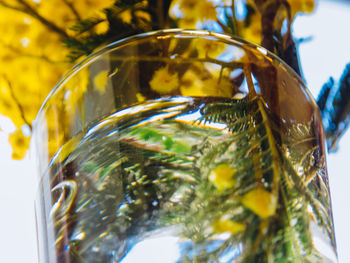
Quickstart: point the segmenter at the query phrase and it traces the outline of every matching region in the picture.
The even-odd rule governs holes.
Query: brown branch
[[[163,0],[157,0],[157,8],[159,23],[160,28],[164,28],[165,20],[164,22],[163,6]]]
[[[67,38],[70,36],[64,31],[66,30],[62,29],[56,25],[52,22],[48,20],[41,15],[29,4],[24,0],[18,0],[18,2],[25,8],[23,9],[18,9],[16,10],[21,11],[30,15],[38,20],[44,25],[55,32],[61,35],[62,37]]]
[[[290,43],[289,44],[290,39],[289,36],[292,36],[291,29],[292,20],[291,16],[290,5],[286,0],[282,0],[281,3],[284,7],[287,13],[287,18],[288,24],[286,36],[287,34],[287,37],[283,42],[284,47],[287,47]]]
[[[262,31],[262,40],[261,45],[270,51],[274,53],[274,41],[273,37],[274,33],[274,23],[277,12],[279,8],[280,4],[279,2],[273,2],[269,3],[264,4],[263,8],[261,8],[262,12],[261,10],[262,19],[261,17]]]
[[[221,27],[224,33],[229,34],[233,33],[231,32],[230,32],[226,26],[227,25],[224,25],[218,18],[216,21]]]
[[[72,2],[70,2],[67,0],[62,0],[66,5],[72,12],[78,21],[82,21],[82,19],[80,15],[74,6]]]
[[[3,75],[3,76],[5,80],[8,84],[8,85],[10,92],[11,96],[15,102],[20,112],[21,117],[26,124],[27,124],[31,131],[32,131],[32,126],[30,122],[26,119],[24,112],[24,110],[22,106],[16,96],[13,89],[12,85],[10,81],[7,77],[8,76]]]
[[[281,57],[290,67],[294,69],[297,74],[302,77],[302,71],[299,59],[298,54],[297,48],[292,35],[291,28],[292,21],[290,7],[289,3],[285,0],[281,0],[282,4],[286,10],[287,11],[288,29],[286,33],[286,35],[282,41],[283,41],[283,48]]]
[[[252,73],[251,69],[251,65],[247,63],[243,66],[244,75],[246,76],[246,79],[248,87],[249,93],[248,95],[252,98],[256,97],[257,96],[254,83],[253,82],[251,74]]]
[[[6,3],[2,1],[0,2],[0,6],[7,8],[12,9],[17,11],[26,13],[24,9],[23,9],[18,6],[13,6]]]

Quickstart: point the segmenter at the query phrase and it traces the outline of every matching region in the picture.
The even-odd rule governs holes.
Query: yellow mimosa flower
[[[203,22],[207,20],[216,20],[218,15],[215,7],[213,2],[211,1],[204,0],[200,0],[196,6],[196,13],[200,21]]]
[[[218,97],[222,97],[231,98],[233,93],[233,88],[232,84],[227,77],[223,76],[215,76],[207,77],[204,79],[200,78],[203,76],[198,75],[197,71],[189,69],[184,75],[181,80],[181,84],[180,91],[183,96],[197,96],[201,97],[205,96]]]
[[[197,20],[193,18],[189,18],[185,17],[186,18],[181,18],[179,21],[179,28],[188,29],[195,29],[197,24]]]
[[[186,71],[181,80],[181,85],[180,90],[182,95],[185,96],[204,96],[203,91],[203,82],[202,80],[197,73],[193,70],[190,69]]]
[[[225,163],[221,163],[223,164],[220,164],[211,171],[209,175],[209,180],[219,191],[223,191],[231,188],[235,185],[237,184],[237,180],[234,179],[235,169]]]
[[[135,12],[135,16],[139,19],[141,19],[147,22],[150,22],[152,19],[149,13],[148,13],[144,11],[138,10],[136,11]]]
[[[232,90],[233,89],[232,84],[227,78],[223,77],[222,76],[219,80],[215,78],[210,78],[204,81],[203,82],[203,91],[206,96],[218,97],[231,98],[233,93]]]
[[[129,9],[127,10],[126,10],[122,12],[119,14],[119,18],[124,22],[122,23],[130,24],[132,21],[132,14],[130,9]]]
[[[271,216],[275,214],[276,209],[277,205],[277,196],[263,188],[259,187],[248,192],[242,197],[241,201],[244,206],[252,211],[260,217],[262,218],[266,218]]]
[[[175,2],[178,2],[180,11],[181,11],[184,17],[195,17],[196,15],[196,7],[199,3],[199,2],[203,0],[179,0],[177,1],[175,0]]]
[[[179,87],[179,81],[178,74],[179,73],[175,72],[174,73],[170,72],[168,66],[165,66],[165,67],[158,69],[154,74],[151,81],[149,83],[152,90],[159,93],[160,94],[169,94],[174,91]]]
[[[172,9],[170,12],[173,17],[179,19],[179,25],[181,28],[185,28],[189,29],[193,28],[197,23],[197,21],[204,22],[208,20],[216,20],[218,14],[215,6],[212,1],[204,0],[175,0],[172,4]],[[181,14],[173,10],[177,7]]]
[[[18,160],[23,159],[29,147],[30,141],[30,137],[24,135],[21,129],[17,129],[16,131],[10,134],[8,140],[13,149],[12,156],[13,159]]]
[[[213,227],[213,231],[217,233],[224,233],[228,232],[234,235],[245,230],[246,227],[245,224],[231,220],[227,219],[219,219],[215,221],[212,226]]]
[[[287,1],[289,4],[290,5],[292,18],[298,13],[310,13],[314,11],[315,5],[315,1],[313,0],[287,0]]]
[[[73,0],[75,1],[71,1],[77,11],[80,15],[82,19],[99,16],[99,15],[103,14],[103,10],[110,7],[114,5],[115,0]]]
[[[95,89],[99,91],[97,92],[104,93],[104,91],[105,91],[108,79],[108,72],[107,70],[103,70],[96,74],[93,79],[93,84]]]
[[[103,21],[97,24],[94,28],[95,32],[98,34],[103,34],[107,32],[109,28],[109,24],[107,20],[105,21]]]
[[[77,16],[76,18],[74,11],[70,9],[68,5],[64,4],[65,3],[61,0],[41,0],[38,4],[38,13],[42,16],[46,18],[57,26],[58,26],[68,32],[70,27],[74,25],[77,20]]]
[[[195,40],[193,44],[196,48],[198,52],[198,57],[203,58],[201,57],[206,57],[215,58],[221,54],[225,51],[226,46],[224,43],[220,43],[220,42],[207,39],[200,39],[196,41]]]
[[[243,38],[248,41],[256,44],[260,44],[262,39],[262,31],[261,18],[261,14],[257,12],[256,12],[250,16],[250,22],[248,26],[245,25],[245,21],[241,21],[239,24],[239,30],[241,34],[242,38]]]
[[[83,68],[79,73],[72,78],[66,84],[67,91],[65,97],[65,105],[67,110],[69,111],[74,110],[78,102],[82,97],[88,86],[90,74],[89,70],[87,68]],[[93,84],[96,85],[103,84],[103,83],[98,83],[98,80],[93,80],[97,82]],[[103,79],[99,81],[103,82]],[[99,78],[103,78],[103,75],[102,77]]]
[[[145,95],[144,97],[139,91],[137,94],[136,92],[136,98],[138,102],[144,102],[146,99]]]

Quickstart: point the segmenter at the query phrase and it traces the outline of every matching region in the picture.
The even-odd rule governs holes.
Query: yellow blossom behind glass
[[[107,70],[103,70],[94,76],[93,81],[94,87],[99,91],[97,92],[103,93],[105,91],[108,79],[108,72]]]
[[[216,8],[216,7],[212,1],[204,0],[174,0],[170,11],[170,15],[175,19],[179,19],[179,27],[187,29],[192,29],[196,28],[197,22],[205,22],[209,20],[213,21],[217,19],[218,14]],[[173,11],[172,9],[178,9],[179,12]]]
[[[60,148],[59,157],[59,161],[62,162],[75,150],[79,143],[81,139],[82,135],[80,134],[75,137],[74,137],[69,140]]]
[[[52,107],[45,111],[45,115],[43,116],[44,120],[41,121],[42,125],[46,125],[45,130],[47,133],[43,135],[43,143],[48,143],[45,147],[47,152],[45,154],[51,157],[58,151],[63,144],[65,140],[65,130],[60,129],[59,127],[63,127],[68,130],[70,126],[62,124],[62,123],[66,122],[68,125],[69,121],[63,113],[64,111],[60,108]],[[62,98],[59,98],[60,101],[63,101]]]
[[[116,2],[112,0],[78,0],[74,1],[56,0],[43,0],[39,1],[30,1],[30,6],[43,18],[42,22],[34,16],[0,6],[0,59],[2,63],[0,70],[1,79],[0,88],[0,113],[10,118],[18,129],[26,125],[30,125],[35,118],[42,103],[50,91],[64,74],[73,65],[67,61],[66,55],[70,52],[62,43],[62,39],[68,36],[72,37],[77,32],[71,29],[77,22],[90,18],[100,21],[96,26],[78,36],[83,38],[91,33],[101,34],[107,32],[108,26],[104,9],[112,6]],[[170,94],[178,94],[186,96],[205,96],[232,97],[234,88],[229,80],[228,76],[220,76],[212,72],[206,72],[199,74],[196,70],[190,69],[182,75],[178,74],[172,67],[166,66],[155,72],[150,83],[151,90],[161,95]],[[208,22],[223,26],[218,22],[220,6],[229,6],[236,1],[225,0],[221,2],[208,0],[171,0],[170,18],[174,19],[174,25],[183,28],[201,28]],[[127,24],[135,23],[142,32],[151,30],[152,16],[144,9],[149,5],[147,0],[136,2],[134,9],[117,10],[120,19]],[[255,11],[249,17],[249,21],[245,20],[238,21],[238,31],[239,35],[249,41],[260,44],[261,40],[261,16],[254,0],[247,0],[242,3],[249,4]],[[190,58],[195,49],[200,58],[216,58],[224,51],[222,46],[212,41],[200,41],[190,47],[184,57]],[[291,8],[292,20],[299,13],[309,13],[313,11],[315,6],[315,0],[287,0]],[[64,104],[66,110],[75,110],[74,105],[81,97],[87,86],[88,77],[80,84],[75,87],[76,94],[68,94]],[[106,76],[101,73],[94,80],[102,93],[104,89]],[[285,11],[278,13],[277,23],[281,23],[286,15]],[[15,6],[21,6],[19,2],[12,0],[5,3]],[[143,99],[138,95],[139,101]],[[223,28],[223,33],[228,30]]]
[[[264,189],[259,187],[248,192],[244,195],[243,196],[241,201],[244,206],[252,211],[260,217],[262,218],[266,218],[271,216],[275,214],[276,209],[277,205],[277,196],[276,196],[272,193]]]
[[[152,90],[160,94],[169,94],[174,91],[179,87],[179,80],[178,73],[176,72],[170,72],[168,66],[165,66],[165,67],[158,69],[154,74],[151,81],[150,82],[150,86]]]
[[[215,233],[227,233],[227,232],[233,235],[235,235],[245,230],[245,224],[231,220],[227,219],[222,219],[220,218],[214,222],[212,226]]]
[[[233,88],[234,88],[232,84],[227,77],[223,76],[216,76],[211,75],[204,78],[197,73],[199,72],[189,69],[191,70],[187,70],[181,80],[181,85],[180,89],[181,95],[186,96],[197,96],[204,97],[202,96],[221,97],[230,98],[233,94]]]
[[[225,51],[226,45],[223,43],[217,41],[213,41],[209,39],[200,39],[197,41],[193,41],[193,47],[196,47],[196,49],[198,53],[198,57],[201,58],[205,58],[209,57],[210,58],[214,58],[214,59]]]
[[[78,103],[78,101],[82,99],[83,95],[87,89],[89,81],[90,75],[88,68],[84,68],[80,70],[79,74],[78,74],[72,78],[65,84],[66,90],[64,100],[62,100],[62,103],[64,103],[67,112],[75,111]],[[104,77],[104,71],[101,71],[99,77],[97,74],[97,78],[94,79],[94,84],[98,91],[102,91],[105,87],[105,85],[107,81]]]
[[[262,31],[261,18],[261,14],[257,12],[256,12],[250,16],[248,25],[245,25],[246,21],[241,21],[239,24],[239,31],[241,35],[242,38],[248,41],[256,44],[260,44],[262,39]]]
[[[209,175],[209,181],[220,191],[221,191],[232,188],[237,182],[234,178],[235,171],[232,167],[225,163],[221,164],[220,164],[211,171]]]

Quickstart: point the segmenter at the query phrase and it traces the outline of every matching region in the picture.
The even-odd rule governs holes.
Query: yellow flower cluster
[[[261,20],[262,18],[260,13],[259,12],[255,12],[250,16],[248,25],[246,25],[246,21],[243,21],[239,23],[239,31],[242,38],[248,41],[256,44],[260,44],[262,39],[262,29]]]
[[[172,18],[179,19],[179,27],[187,29],[195,29],[198,22],[204,22],[210,20],[216,20],[218,14],[215,6],[213,2],[208,0],[174,0],[172,3],[172,9],[176,9],[180,12],[173,11],[174,14]]]
[[[220,191],[221,191],[232,188],[237,182],[234,178],[235,171],[232,167],[225,163],[221,163],[223,164],[220,164],[210,172],[209,177],[209,179],[216,188]]]
[[[171,58],[168,65],[162,67],[155,71],[149,84],[151,89],[161,95],[179,95],[191,97],[217,97],[230,98],[233,96],[236,89],[230,79],[231,69],[220,65],[220,56],[224,56],[227,51],[227,44],[203,38],[192,40],[186,48],[182,50],[181,55],[184,59],[184,63],[171,62]],[[175,46],[179,43],[176,41],[172,41],[169,46],[169,53],[175,52]]]
[[[164,67],[159,69],[155,72],[151,81],[150,82],[150,88],[160,94],[169,94],[174,91],[179,87],[179,81],[178,74],[175,72],[171,72],[170,73],[168,65]]]
[[[78,0],[74,1],[56,0],[42,0],[40,1],[5,1],[0,8],[0,32],[1,36],[0,43],[0,60],[2,64],[0,68],[0,114],[9,117],[18,129],[8,138],[14,150],[13,157],[19,159],[23,158],[29,146],[26,142],[28,138],[21,132],[23,125],[31,126],[45,98],[58,81],[71,66],[67,61],[66,56],[68,52],[62,43],[62,39],[73,34],[70,28],[80,20],[92,17],[99,19],[104,19],[106,15],[102,12],[103,8],[110,7],[115,0]],[[102,23],[94,28],[97,32],[107,31],[107,25]],[[20,11],[15,9],[25,10]]]
[[[274,215],[277,207],[277,196],[263,188],[257,188],[248,192],[244,195],[243,196],[241,201],[244,206],[252,211],[257,215],[262,218],[266,218],[271,216]]]
[[[229,233],[233,235],[237,234],[245,230],[246,226],[242,223],[227,219],[224,219],[220,218],[214,222],[212,226],[215,233]]]
[[[245,4],[249,5],[251,12],[244,20],[238,22],[239,33],[242,38],[253,43],[260,44],[262,39],[262,12],[264,12],[264,8],[269,5],[266,3],[277,1],[273,0],[265,1],[261,2],[253,0],[246,0]],[[315,5],[315,0],[287,0],[290,7],[291,16],[291,20],[293,21],[297,13],[309,13],[313,12]],[[275,25],[276,29],[280,30],[282,26],[284,21],[288,17],[284,6],[282,4],[276,15],[275,21]]]
[[[16,160],[24,159],[22,158],[26,155],[26,151],[29,146],[30,141],[30,137],[26,136],[23,134],[22,130],[19,129],[14,132],[10,134],[9,138],[9,142],[11,146],[12,146],[14,150],[12,154],[12,158]]]
[[[74,33],[69,29],[75,25],[77,21],[93,17],[99,19],[104,19],[105,15],[102,9],[112,6],[115,1],[113,0],[100,0],[102,1],[94,0],[67,0],[42,0],[37,2],[37,9],[39,13],[44,17],[50,18],[54,13],[54,23],[61,28],[65,29],[68,34]],[[107,26],[106,23],[102,23],[97,29],[99,32],[107,30]]]
[[[0,68],[0,114],[4,115],[10,118],[17,128],[17,131],[8,138],[14,150],[12,157],[15,159],[20,159],[24,157],[25,153],[29,146],[28,139],[21,131],[23,125],[31,125],[42,103],[49,92],[54,86],[65,71],[67,66],[62,62],[65,56],[60,42],[60,38],[30,16],[20,12],[0,7],[0,32],[2,36],[0,43],[0,60],[3,64]]]
[[[207,76],[203,76],[198,73],[198,69],[193,68],[188,69],[182,77],[180,78],[177,72],[171,72],[168,66],[158,69],[154,74],[149,84],[152,90],[162,95],[171,95],[180,94],[184,96],[195,97],[202,97],[206,96],[213,97],[222,97],[229,98],[233,96],[233,85],[229,80],[227,76],[217,76],[213,75]]]
[[[98,25],[78,36],[82,38],[91,32],[104,33],[109,29],[103,9],[110,7],[114,4],[115,0],[56,0],[18,1],[11,1],[1,1],[0,10],[0,60],[2,64],[0,68],[0,113],[10,118],[19,131],[25,125],[30,127],[42,103],[49,92],[68,69],[72,66],[66,59],[68,51],[61,41],[65,38],[75,36],[76,32],[71,28],[79,21],[89,18],[94,18],[101,21]],[[227,75],[220,73],[206,72],[198,74],[199,70],[191,67],[181,76],[168,65],[156,71],[150,83],[151,89],[160,94],[180,94],[186,96],[208,96],[231,97],[233,93],[233,87]],[[176,22],[178,27],[191,29],[202,26],[203,22],[212,21],[222,27],[226,27],[219,21],[220,9],[235,5],[238,1],[192,0],[171,0],[170,17]],[[255,11],[237,24],[239,35],[249,41],[257,43],[261,43],[261,14],[255,0],[240,0],[245,4],[251,5]],[[127,24],[135,22],[142,30],[147,30],[151,21],[151,14],[143,10],[148,4],[148,0],[136,2],[137,8],[133,9],[117,10],[116,14],[120,20]],[[223,51],[221,45],[211,41],[195,43],[195,48],[199,58],[215,58]],[[299,12],[310,13],[314,8],[315,4],[314,0],[287,0],[291,8],[292,19]],[[78,100],[86,87],[84,82],[76,85],[77,94],[68,94],[66,106],[68,110]],[[106,74],[102,72],[93,80],[95,85],[100,87],[102,92],[106,83]],[[24,149],[24,144],[12,145]]]
[[[288,4],[289,3],[291,10],[291,15],[293,19],[297,13],[310,13],[314,11],[315,7],[315,0],[287,0]]]

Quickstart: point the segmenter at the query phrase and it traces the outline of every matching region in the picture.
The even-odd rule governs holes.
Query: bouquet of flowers
[[[167,111],[162,105],[154,106],[150,100],[157,95],[176,95],[193,98],[191,106],[178,105],[169,99],[164,105],[182,108],[182,114],[198,109],[202,115],[192,123],[177,120],[175,116],[158,122],[121,130],[117,138],[105,136],[106,140],[115,139],[121,147],[117,163],[101,166],[99,156],[109,156],[111,141],[92,149],[100,154],[89,156],[89,150],[77,142],[82,137],[65,138],[65,134],[52,133],[53,143],[49,142],[49,157],[55,156],[49,174],[52,185],[51,193],[57,205],[50,207],[56,238],[57,259],[69,258],[71,263],[96,258],[103,260],[102,251],[109,249],[108,243],[118,244],[118,259],[124,257],[138,232],[155,230],[145,220],[154,216],[161,227],[182,223],[181,236],[193,242],[185,247],[183,262],[210,262],[225,256],[232,247],[245,246],[239,262],[303,262],[304,257],[313,262],[322,261],[322,256],[313,244],[311,227],[320,227],[333,247],[332,220],[327,211],[329,200],[322,149],[317,146],[318,134],[308,122],[290,122],[276,118],[274,110],[255,89],[251,73],[251,64],[242,57],[241,63],[224,65],[217,58],[226,48],[212,41],[189,42],[177,47],[177,54],[191,54],[204,59],[185,67],[177,65],[169,54],[176,48],[171,43],[147,57],[149,65],[154,71],[134,98],[138,103],[145,104],[156,113]],[[0,68],[0,113],[10,118],[18,129],[9,136],[14,159],[23,159],[28,148],[33,122],[44,100],[54,85],[70,67],[103,45],[135,34],[170,28],[203,29],[240,37],[263,47],[280,57],[302,77],[295,40],[292,34],[293,19],[299,14],[313,12],[315,5],[314,0],[125,0],[107,1],[77,0],[32,1],[26,0],[0,0],[0,31],[3,30],[0,55],[6,66]],[[349,87],[350,71],[348,66],[338,82],[331,78],[322,89],[318,101],[324,119],[329,149],[333,149],[348,123],[348,109],[346,101]],[[74,105],[86,90],[88,80],[82,74],[74,95],[70,94],[64,107]],[[101,71],[90,79],[99,92],[104,92],[109,72]],[[116,59],[117,69],[112,75],[129,75],[128,61],[121,62]],[[230,137],[206,125],[212,122],[225,123]],[[238,88],[245,77],[248,93],[238,99],[239,90],[232,90],[232,81]],[[208,61],[221,67],[219,71],[206,70],[205,65]],[[228,77],[236,68],[243,72],[233,80]],[[217,237],[229,234],[221,244],[213,244]],[[297,108],[286,115],[300,117],[302,113]],[[255,68],[257,81],[264,83],[264,77]],[[203,101],[201,97],[220,97],[218,101]],[[274,67],[267,61],[262,61],[258,67]],[[157,59],[154,54],[162,54],[162,62],[157,64]],[[62,204],[63,198],[68,202],[66,208]],[[282,132],[288,139],[281,141]],[[115,190],[125,193],[122,198]],[[134,121],[145,118],[137,115]],[[140,155],[149,160],[144,163]],[[78,162],[80,171],[74,170]],[[122,237],[129,241],[124,245]],[[83,185],[87,190],[80,193]],[[208,251],[209,245],[216,248]],[[90,174],[96,182],[90,181]],[[178,201],[173,198],[182,195]]]
[[[17,128],[15,132],[9,135],[9,141],[13,147],[13,159],[22,159],[27,151],[33,122],[45,98],[65,72],[80,59],[104,44],[132,35],[153,30],[178,27],[188,29],[202,28],[234,35],[265,47],[286,61],[297,73],[301,73],[291,28],[294,18],[299,14],[312,12],[316,6],[314,0],[221,0],[167,0],[161,1],[111,0],[95,1],[87,0],[71,1],[65,0],[45,1],[37,1],[21,0],[15,1],[1,0],[0,5],[0,29],[2,34],[0,55],[3,62],[0,80],[0,113],[10,118]],[[347,82],[349,73],[346,69],[339,83],[331,78],[320,95],[320,106],[328,120],[325,127],[329,129],[328,135],[329,145],[334,145],[347,125],[339,125],[347,120],[345,101]],[[340,89],[337,96],[328,98],[331,88]],[[327,99],[335,101],[333,108],[324,109]]]

